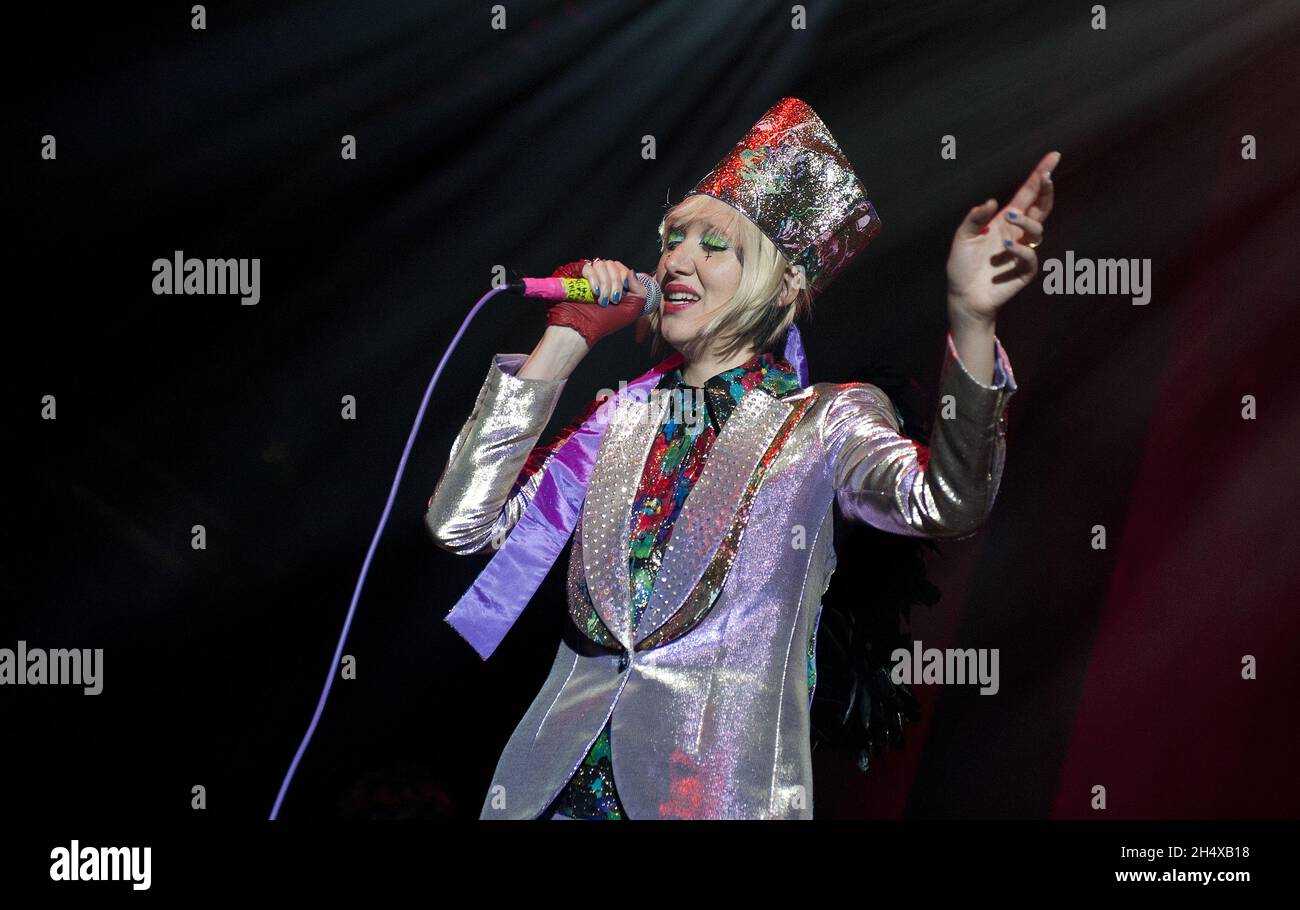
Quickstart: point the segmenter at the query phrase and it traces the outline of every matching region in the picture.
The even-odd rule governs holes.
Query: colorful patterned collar
[[[749,390],[758,387],[778,398],[802,388],[797,372],[788,361],[769,352],[761,352],[742,364],[719,373],[707,380],[704,386],[704,408],[716,432],[720,433],[734,407]],[[689,386],[684,379],[682,368],[679,366],[664,373],[656,388],[663,390],[689,390],[696,387]]]

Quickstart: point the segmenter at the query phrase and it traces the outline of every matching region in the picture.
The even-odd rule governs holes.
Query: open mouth
[[[663,301],[665,312],[679,312],[698,302],[701,298],[692,292],[681,290],[671,290],[664,293]]]

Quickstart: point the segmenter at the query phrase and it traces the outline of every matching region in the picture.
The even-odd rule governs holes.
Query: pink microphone
[[[506,289],[517,295],[552,301],[567,301],[596,302],[590,283],[584,278],[547,277],[543,278],[518,278],[507,281]],[[662,294],[661,288],[652,276],[637,272],[634,277],[645,287],[645,304],[641,315],[646,316],[658,309]]]

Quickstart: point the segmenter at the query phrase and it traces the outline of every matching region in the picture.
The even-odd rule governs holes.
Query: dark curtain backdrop
[[[808,2],[806,30],[791,29],[791,3],[507,2],[507,29],[492,30],[490,3],[209,3],[206,31],[191,30],[189,4],[41,6],[7,12],[9,104],[3,177],[10,235],[5,374],[10,453],[2,646],[104,648],[104,694],[93,697],[54,687],[1,690],[6,808],[73,817],[184,817],[199,783],[214,816],[264,818],[313,710],[355,582],[422,393],[448,342],[499,266],[538,276],[571,259],[602,255],[653,271],[658,220],[780,96],[805,98],[831,127],[872,194],[885,228],[803,325],[814,381],[900,377],[898,398],[930,421],[946,329],[944,264],[952,233],[968,208],[992,195],[1004,204],[1041,155],[1058,148],[1057,201],[1039,257],[1151,259],[1152,297],[1047,295],[1038,282],[1007,305],[998,327],[1021,387],[1010,404],[1007,468],[995,512],[976,538],[943,544],[927,561],[943,601],[916,612],[913,634],[928,646],[999,648],[1002,691],[922,687],[924,719],[864,775],[843,754],[816,751],[817,817],[1295,818],[1300,581],[1297,553],[1296,225],[1300,224],[1300,7],[1292,1],[1129,0],[1107,4],[1108,28],[1093,30],[1089,2]],[[561,564],[492,660],[483,663],[442,619],[487,560],[438,551],[422,527],[422,511],[495,352],[531,352],[544,325],[539,305],[498,298],[468,328],[418,437],[349,640],[359,678],[338,682],[283,817],[475,817],[501,748],[545,678],[563,621]],[[261,258],[262,300],[153,295],[151,262],[179,250],[188,256]],[[600,345],[569,380],[553,430],[595,394],[655,362],[626,332]],[[852,570],[863,535],[847,536],[831,596],[848,602],[872,580]],[[57,421],[39,419],[41,396],[57,396]],[[42,135],[57,137],[57,161],[40,160]],[[207,527],[207,550],[190,549],[191,526]],[[359,419],[340,419],[342,396],[356,396]],[[1258,680],[1241,679],[1243,655],[1258,659]],[[1107,788],[1107,812],[1088,808],[1097,785]],[[1258,419],[1242,420],[1242,395],[1258,400]],[[339,156],[345,134],[357,137],[356,161]],[[940,158],[943,136],[957,137],[957,159]],[[1257,159],[1240,157],[1245,134],[1256,137]],[[1106,527],[1108,548],[1091,547],[1093,526]]]

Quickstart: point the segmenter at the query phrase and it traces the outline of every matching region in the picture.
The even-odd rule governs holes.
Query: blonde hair
[[[690,360],[711,349],[720,357],[729,358],[748,346],[758,353],[773,350],[791,324],[811,312],[812,298],[805,279],[790,306],[780,306],[783,278],[788,262],[768,237],[748,218],[732,207],[704,194],[690,195],[666,212],[658,227],[661,255],[665,248],[667,232],[673,227],[699,220],[709,223],[731,241],[742,268],[741,280],[733,297],[681,352]],[[648,316],[653,355],[658,355],[667,342],[662,335],[660,310]],[[727,214],[718,215],[718,206],[727,209]]]

